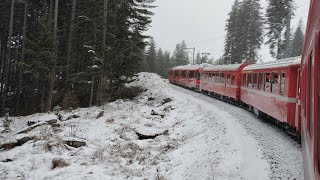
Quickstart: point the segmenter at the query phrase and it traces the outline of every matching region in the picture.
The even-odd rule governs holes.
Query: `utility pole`
[[[289,57],[290,41],[290,35],[291,19],[291,13],[290,11],[287,17],[287,25],[286,29],[287,27],[286,34],[286,43],[285,47],[286,45],[285,54],[285,58],[288,58]]]

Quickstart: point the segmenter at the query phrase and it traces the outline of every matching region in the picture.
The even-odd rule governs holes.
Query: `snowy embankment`
[[[69,112],[61,112],[64,121],[54,121],[56,115],[38,114],[25,117],[12,118],[14,122],[11,127],[13,133],[0,135],[0,145],[16,142],[19,137],[30,137],[28,141],[21,146],[17,146],[11,149],[7,146],[2,146],[0,153],[0,179],[137,179],[222,179],[238,179],[261,180],[274,178],[274,169],[259,140],[231,113],[216,106],[215,104],[189,94],[178,88],[174,88],[157,75],[146,73],[140,73],[136,81],[129,85],[135,86],[139,85],[149,89],[133,100],[121,100],[98,107],[79,109]],[[27,132],[21,132],[22,129],[26,130],[28,120],[37,123],[30,126],[35,128]],[[103,110],[105,114],[96,120],[96,116]],[[68,116],[70,120],[65,120]],[[4,130],[0,126],[0,131]],[[298,179],[300,177],[290,177]]]

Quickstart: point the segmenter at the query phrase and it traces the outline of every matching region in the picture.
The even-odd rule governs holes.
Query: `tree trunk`
[[[6,59],[4,60],[3,67],[3,72],[4,80],[2,86],[2,91],[3,89],[2,96],[2,110],[3,114],[6,107],[7,94],[9,87],[8,89],[9,84],[8,83],[9,67],[7,63],[10,63],[11,55],[11,44],[12,38],[13,24],[14,8],[15,0],[11,0],[10,16],[9,29],[8,37],[7,42],[7,50]]]
[[[44,113],[45,107],[44,108],[45,104],[44,106],[45,93],[45,89],[44,86],[45,88],[44,84],[42,89],[41,96],[41,113]]]
[[[72,0],[72,4],[71,17],[69,33],[68,47],[67,52],[67,63],[66,76],[66,80],[68,81],[70,77],[70,73],[72,65],[71,66],[72,62],[71,61],[72,57],[73,43],[75,27],[75,18],[76,10],[77,0]]]
[[[49,82],[48,102],[47,108],[47,112],[50,112],[52,104],[53,91],[54,87],[56,73],[55,73],[57,54],[58,50],[57,33],[58,28],[57,26],[58,16],[59,0],[55,0],[55,4],[54,21],[54,29],[53,34],[54,52],[52,60],[53,64],[53,66],[49,74],[50,81]]]
[[[25,52],[26,34],[27,24],[28,6],[28,0],[25,0],[24,18],[23,32],[22,35],[22,47],[21,62],[24,63],[25,56]],[[23,93],[22,89],[23,79],[22,70],[19,70],[19,75],[18,75],[19,80],[18,82],[17,93],[16,108],[19,109],[20,103],[21,92],[22,93]]]
[[[89,103],[89,107],[92,107],[93,103],[94,86],[95,82],[95,76],[93,75],[92,74],[91,85],[90,98]],[[94,21],[94,36],[93,45],[95,51],[96,49],[96,24]],[[94,58],[92,58],[92,67],[95,65]]]
[[[106,52],[106,39],[107,27],[108,9],[108,0],[104,0],[104,16],[103,31],[102,48],[102,54],[103,66],[100,79],[99,88],[97,96],[98,101],[98,105],[101,106],[103,102],[102,95],[104,91],[103,80],[106,80],[105,76],[106,74]]]

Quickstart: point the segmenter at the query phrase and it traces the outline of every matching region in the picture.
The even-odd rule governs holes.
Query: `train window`
[[[271,77],[270,73],[266,73],[265,76],[264,87],[264,91],[270,92],[271,88],[271,82],[270,84]]]
[[[230,81],[230,77],[231,77],[229,73],[227,76],[227,83],[228,83],[232,82]]]
[[[258,89],[262,89],[262,85],[263,75],[264,74],[260,73],[258,75]]]
[[[221,73],[220,76],[220,82],[223,83],[224,83],[224,73]]]
[[[280,85],[280,95],[284,95],[285,87],[285,73],[283,73],[281,74]]]
[[[278,73],[274,72],[273,71],[271,78],[271,92],[274,94],[278,94],[279,92],[279,77]]]
[[[235,74],[232,75],[231,84],[234,84],[235,76]]]
[[[174,71],[174,77],[177,77],[179,75],[179,71]]]
[[[189,74],[189,78],[194,78],[194,71],[190,71]]]
[[[255,74],[257,73],[253,74],[253,82],[252,85],[253,83],[253,87],[255,90],[257,83],[257,74]]]
[[[246,84],[246,82],[247,74],[243,74],[242,77],[242,85],[245,86]]]
[[[252,87],[252,81],[251,83],[252,79],[252,74],[250,74],[252,73],[248,74],[247,81],[247,87]]]

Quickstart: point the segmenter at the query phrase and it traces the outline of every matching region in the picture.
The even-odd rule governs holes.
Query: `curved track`
[[[186,94],[201,100],[205,102],[213,104],[219,109],[228,113],[234,117],[243,127],[247,131],[248,135],[254,138],[262,148],[263,155],[269,164],[271,170],[270,179],[303,179],[303,160],[301,152],[301,145],[290,137],[287,133],[283,132],[282,130],[271,123],[264,120],[258,119],[254,115],[247,111],[241,108],[207,96],[202,94],[191,91],[174,85],[170,85],[173,90]]]

